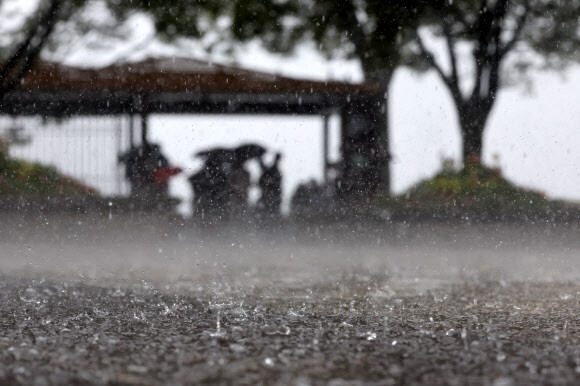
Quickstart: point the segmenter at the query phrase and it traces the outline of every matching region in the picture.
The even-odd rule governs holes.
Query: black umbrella
[[[237,147],[234,151],[236,158],[240,161],[245,162],[251,159],[255,158],[259,158],[263,156],[266,151],[265,147],[255,144],[245,144]]]
[[[213,148],[211,149],[204,150],[195,154],[195,156],[200,157],[206,158],[206,162],[210,160],[220,162],[220,163],[225,162],[232,162],[236,156],[234,149],[224,148]]]

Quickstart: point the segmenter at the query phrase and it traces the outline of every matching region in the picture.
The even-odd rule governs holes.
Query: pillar
[[[130,113],[129,118],[129,142],[130,148],[133,148],[135,145],[134,132],[135,134],[135,115],[132,113]]]
[[[329,163],[329,122],[330,114],[329,112],[325,112],[322,117],[323,119],[323,134],[322,138],[323,154],[323,169],[324,183],[328,183],[329,177],[328,169]]]
[[[341,146],[342,158],[341,183],[340,190],[342,195],[359,197],[361,198],[370,197],[376,194],[389,194],[389,164],[386,99],[381,95],[359,97],[352,97],[341,109],[341,120],[342,142]]]
[[[148,142],[148,115],[145,111],[141,111],[140,115],[141,121],[141,143],[145,146]]]

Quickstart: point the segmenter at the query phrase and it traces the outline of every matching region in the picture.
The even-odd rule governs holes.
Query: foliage
[[[417,19],[427,2],[419,0],[411,0],[403,2],[395,0],[369,0],[365,1],[337,0],[318,1],[290,0],[283,2],[268,0],[257,2],[250,0],[237,0],[234,10],[232,28],[235,37],[242,40],[258,37],[262,39],[270,50],[283,52],[291,50],[297,43],[306,40],[313,40],[320,49],[330,55],[339,55],[355,57],[360,60],[366,76],[372,78],[385,71],[391,72],[399,63],[401,50],[404,44],[407,30],[415,24]]]
[[[78,24],[91,25],[90,17],[83,17],[82,9],[89,10],[91,4],[102,1],[119,26],[132,15],[139,13],[149,16],[154,23],[157,35],[171,41],[181,38],[198,38],[214,33],[222,42],[247,41],[257,38],[271,51],[288,54],[298,44],[305,41],[314,41],[322,51],[330,56],[355,57],[360,58],[365,74],[370,77],[381,78],[380,72],[386,71],[388,79],[400,60],[400,49],[404,43],[406,34],[428,1],[424,0],[370,0],[364,1],[342,0],[198,0],[87,0],[87,4],[73,17]],[[77,28],[77,32],[84,30],[88,33],[90,28]],[[115,30],[110,26],[105,33]]]
[[[168,39],[174,39],[180,37],[190,37],[197,38],[208,32],[213,23],[221,15],[227,12],[229,1],[225,0],[110,0],[104,0],[109,10],[117,21],[123,21],[136,12],[140,12],[150,16],[154,22],[156,30],[159,35]]]
[[[10,158],[0,151],[0,196],[67,196],[93,194],[95,190],[80,183],[71,178],[62,175],[54,168]]]
[[[257,38],[271,51],[288,53],[301,42],[312,41],[326,54],[359,58],[366,75],[371,76],[378,71],[394,68],[402,62],[426,69],[425,59],[406,57],[408,43],[413,41],[413,31],[424,24],[441,37],[451,33],[453,43],[461,40],[472,42],[485,38],[489,47],[494,44],[494,33],[499,33],[505,42],[504,48],[511,50],[520,40],[555,63],[573,59],[579,45],[576,38],[580,0],[558,1],[546,0],[405,0],[251,0],[74,0],[77,8],[92,9],[86,5],[103,2],[119,25],[136,12],[146,14],[153,20],[158,35],[170,40],[182,38],[197,38],[216,31],[224,41],[234,39],[245,41]]]

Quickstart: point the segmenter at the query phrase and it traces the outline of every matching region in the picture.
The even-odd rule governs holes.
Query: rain
[[[104,385],[219,384],[328,385],[574,385],[580,377],[580,179],[578,88],[580,35],[580,3],[541,0],[415,1],[217,0],[213,2],[104,0],[0,0],[0,203],[0,369],[0,384],[30,385],[75,384]]]

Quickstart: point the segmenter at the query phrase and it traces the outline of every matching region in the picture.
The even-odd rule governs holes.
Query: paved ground
[[[83,225],[77,218],[49,219],[38,226],[23,222],[19,232],[5,228],[0,230],[1,249],[0,258],[0,384],[195,384],[199,383],[286,384],[481,384],[485,385],[538,384],[575,384],[580,377],[580,335],[579,234],[576,225],[516,225],[395,226],[374,233],[319,230],[270,233],[200,232],[178,225],[162,228],[145,221],[139,226],[97,218]]]

